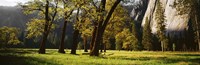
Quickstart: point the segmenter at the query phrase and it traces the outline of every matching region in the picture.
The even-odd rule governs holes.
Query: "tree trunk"
[[[101,43],[100,48],[100,52],[103,52],[103,45]]]
[[[78,43],[79,30],[75,30],[73,34],[73,42],[71,50],[71,54],[76,54],[76,51]]]
[[[65,35],[66,31],[67,23],[67,21],[64,21],[64,24],[62,32],[61,41],[59,49],[59,51],[57,52],[61,53],[65,53],[64,48]]]
[[[83,38],[84,42],[84,52],[88,52],[87,47],[87,36],[84,36],[84,40]]]
[[[99,56],[99,52],[100,42],[102,37],[101,32],[102,34],[101,29],[97,29],[97,31],[95,39],[94,45],[90,54],[90,56]],[[99,28],[99,27],[98,26],[98,28]]]
[[[197,32],[196,31],[197,39],[198,43],[197,41],[198,44],[198,48],[200,52],[200,38],[199,27],[198,18],[196,14],[195,16],[195,20]]]
[[[121,1],[122,0],[117,0],[112,7],[109,12],[103,24],[102,29],[102,34],[103,34],[110,19],[113,13],[117,6]]]
[[[38,54],[45,54],[45,46],[47,39],[48,35],[48,31],[49,21],[49,14],[48,16],[49,12],[49,2],[50,1],[46,0],[45,11],[45,25],[43,35],[42,41],[40,45],[40,48],[38,52],[40,53]]]
[[[162,40],[161,43],[162,52],[164,52],[164,44]]]
[[[47,38],[47,35],[44,31],[42,41],[40,45],[39,54],[45,54],[45,46]]]
[[[103,45],[104,47],[103,40],[104,39],[101,39],[100,44],[100,50],[101,48],[100,52],[103,52],[103,47],[104,49]]]
[[[114,10],[120,2],[122,0],[117,0],[114,4],[109,12],[107,17],[106,18],[104,22],[104,15],[102,15],[100,16],[100,20],[98,24],[96,35],[94,45],[91,52],[90,51],[90,56],[99,56],[99,49],[100,41],[103,41],[100,39],[102,39],[104,32],[108,22],[109,22],[111,16],[114,11]],[[101,3],[101,8],[102,8],[100,12],[100,13],[104,13],[103,12],[105,9],[106,0],[102,0]]]
[[[104,52],[106,52],[106,44],[104,44]]]
[[[74,10],[70,10],[72,11],[68,14],[67,13],[69,12],[65,12],[64,15],[65,15],[64,18],[65,22],[64,20],[64,24],[62,32],[61,41],[59,49],[59,51],[57,52],[61,53],[65,53],[64,48],[64,42],[65,44],[64,40],[65,42],[66,29],[68,21],[67,20],[70,16],[70,14],[71,16]],[[65,8],[65,6],[66,2],[64,5],[64,10]]]
[[[102,25],[104,20],[104,16],[105,15],[101,14],[100,17],[98,24],[97,29],[95,33],[96,33],[96,35],[93,40],[94,40],[94,44],[90,53],[90,56],[99,56],[99,50],[100,42],[102,37],[101,32],[102,34]],[[100,6],[99,13],[104,13],[102,12],[106,10],[105,9],[106,0],[102,0]]]
[[[90,43],[90,53],[93,47],[96,35],[97,29],[96,24],[92,33],[92,39]]]

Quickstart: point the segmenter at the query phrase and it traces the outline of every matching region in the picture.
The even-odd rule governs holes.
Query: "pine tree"
[[[152,50],[153,49],[152,40],[152,35],[150,27],[150,23],[147,17],[146,20],[143,30],[143,37],[142,42],[144,49],[148,50]]]
[[[158,0],[156,10],[156,14],[157,28],[157,32],[159,40],[161,43],[162,51],[163,51],[167,50],[168,46],[168,40],[166,36],[165,35],[165,29],[166,31],[165,26],[165,19],[164,10],[162,6],[162,2],[161,4],[160,0]]]

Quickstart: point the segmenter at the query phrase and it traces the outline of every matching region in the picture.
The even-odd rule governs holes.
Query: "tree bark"
[[[90,56],[99,56],[99,51],[100,43],[102,36],[101,32],[102,34],[102,25],[104,17],[102,14],[100,17],[100,20],[98,24],[96,32],[95,31],[96,35],[95,33],[96,36],[94,38],[96,39],[93,39],[94,41],[92,49],[90,53]],[[106,0],[102,0],[103,3],[106,3],[104,1]],[[104,9],[100,11],[102,13]],[[101,4],[102,4],[102,3],[101,2]],[[103,8],[103,7],[102,6],[102,8]],[[105,7],[104,6],[104,8],[105,8]]]
[[[101,43],[100,48],[100,52],[103,52],[103,46],[104,46],[101,42],[100,45]]]
[[[90,43],[90,53],[93,47],[96,35],[97,29],[96,24],[92,33],[92,39]]]
[[[100,29],[97,30],[95,40],[94,45],[90,54],[90,56],[99,56],[99,52],[100,42],[102,37],[101,33],[102,33],[100,28],[98,27]]]
[[[99,11],[100,9],[99,13],[103,13],[100,15],[100,18],[98,24],[97,29],[95,33],[96,37],[95,35],[94,39],[91,40],[94,41],[92,49],[90,53],[90,56],[99,56],[99,51],[100,41],[102,37],[101,32],[102,24],[104,20],[103,10],[104,12],[105,10],[105,8],[106,0],[102,0],[100,6],[100,7]]]
[[[65,44],[64,40],[65,42],[66,29],[68,21],[67,20],[70,16],[70,14],[71,16],[74,10],[71,10],[71,11],[68,15],[67,12],[65,12],[64,21],[65,19],[64,24],[62,32],[61,41],[59,48],[59,51],[57,52],[61,53],[65,53],[64,48],[64,42]],[[64,8],[65,10],[65,5]]]
[[[87,36],[84,36],[84,40],[83,38],[84,42],[84,52],[88,52],[87,48],[88,50],[87,45]]]
[[[105,43],[103,43],[103,37],[100,42],[101,45],[100,46],[101,51],[99,52],[103,52]]]
[[[48,35],[48,31],[49,21],[49,2],[50,1],[46,0],[45,11],[45,26],[43,34],[42,43],[41,41],[39,52],[38,50],[39,54],[45,54],[45,46],[47,39]]]
[[[104,44],[104,52],[106,52],[106,44]]]
[[[107,16],[103,24],[102,28],[102,32],[103,34],[109,21],[113,13],[117,6],[121,1],[122,0],[117,0],[112,7]]]
[[[196,33],[198,40],[197,38],[198,43],[197,41],[198,44],[198,48],[200,52],[200,38],[199,27],[198,18],[196,14],[195,16],[196,27],[197,31]]]
[[[164,44],[162,40],[161,43],[162,52],[164,52]]]
[[[61,41],[59,49],[59,51],[57,52],[61,53],[65,53],[64,48],[65,35],[66,31],[67,23],[67,21],[64,21],[64,24],[62,32]]]
[[[104,16],[102,15],[100,16],[100,20],[98,24],[96,35],[94,45],[91,52],[90,51],[90,56],[99,56],[99,51],[100,41],[103,41],[100,39],[102,39],[104,32],[108,22],[109,22],[110,19],[112,14],[117,6],[120,2],[122,0],[117,0],[114,4],[109,12],[107,17],[106,18],[104,22]],[[100,13],[104,13],[102,12],[106,10],[105,9],[106,0],[102,0],[101,3],[101,5],[100,5],[102,9],[101,9]]]
[[[78,43],[79,30],[75,30],[73,34],[73,42],[71,50],[71,54],[76,54],[76,51]]]

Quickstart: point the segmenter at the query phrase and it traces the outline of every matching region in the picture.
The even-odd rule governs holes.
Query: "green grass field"
[[[92,57],[86,54],[81,54],[84,52],[81,50],[77,50],[78,55],[73,55],[69,54],[70,52],[70,50],[66,50],[66,54],[63,54],[57,53],[57,49],[47,49],[47,53],[45,54],[38,54],[37,51],[39,49],[10,49],[8,50],[0,50],[0,65],[136,65],[134,64],[139,65],[200,65],[200,52],[164,52],[138,51],[131,51],[133,52],[127,51],[118,51],[108,50],[105,54],[103,53],[99,56],[101,57]]]

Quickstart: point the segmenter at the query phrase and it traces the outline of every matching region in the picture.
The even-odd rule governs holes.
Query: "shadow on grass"
[[[174,58],[168,57],[143,57],[131,58],[126,56],[122,56],[112,57],[112,59],[117,59],[126,60],[137,61],[135,60],[140,61],[144,61],[157,60],[162,62],[166,64],[172,64],[181,62],[185,62],[189,63],[193,65],[195,65],[193,64],[197,65],[195,64],[200,65],[200,55],[198,54],[177,54],[179,55],[175,55]],[[180,57],[175,57],[178,56]]]
[[[181,56],[200,56],[200,54],[176,54],[174,55]]]
[[[28,50],[16,49],[0,49],[0,53],[8,53],[21,54],[34,53],[38,52],[36,51],[38,50],[34,50],[30,49]]]
[[[25,54],[37,53],[37,50],[32,49],[24,50],[20,49],[16,50],[18,49],[8,50],[1,50],[0,48],[0,65],[39,65],[37,64],[42,65],[59,65],[58,63],[46,60],[33,57],[27,57],[22,54]],[[125,56],[120,56],[112,57],[108,57],[114,55],[114,53],[109,53],[111,54],[106,54],[102,56],[104,57],[92,57],[92,59],[102,59],[100,58],[107,59],[116,59],[123,60],[140,61],[145,61],[146,63],[146,61],[157,60],[161,62],[166,64],[170,64],[182,62],[186,62],[191,64],[194,65],[194,64],[196,65],[200,65],[200,54],[177,54],[171,55],[174,56],[174,58],[172,57],[168,57],[168,56],[164,57],[144,57],[146,56],[142,57],[132,58]],[[84,64],[85,65],[95,64],[99,65],[102,63],[90,62],[81,61],[79,62],[72,62],[73,64],[78,65]],[[49,55],[53,55],[55,54],[49,53],[46,54]],[[80,56],[78,55],[73,55],[76,56]],[[150,62],[148,62],[148,63],[152,63]],[[171,56],[170,54],[169,56],[170,56]]]
[[[151,60],[151,58],[149,57],[145,57],[133,58],[129,58],[125,56],[119,56],[115,59],[127,60],[133,60],[146,61]]]
[[[22,50],[17,49],[19,50],[15,49],[0,49],[0,65],[39,65],[37,64],[41,65],[45,65],[43,64],[48,65],[59,65],[59,64],[51,62],[52,61],[48,61],[33,57],[28,57],[22,55],[34,53],[38,51],[36,50],[30,50],[32,49],[28,50],[24,50],[20,49]]]
[[[42,64],[51,65],[57,65],[59,64],[55,63],[48,61],[50,62],[47,61],[32,57],[26,57],[15,55],[8,54],[4,55],[0,55],[0,62],[1,60],[0,64],[3,65],[39,65],[37,64],[44,65]]]
[[[177,58],[175,59],[167,59],[163,60],[165,64],[166,63],[174,63],[183,62],[187,62],[193,64],[198,64],[199,65],[200,63],[200,58],[188,59],[190,58]]]
[[[200,54],[174,54],[177,56],[186,57],[188,58],[182,58],[174,59],[170,59],[171,63],[172,62],[178,61],[176,62],[182,61],[189,62],[193,63],[200,64]],[[190,57],[194,57],[195,58],[190,58]]]

